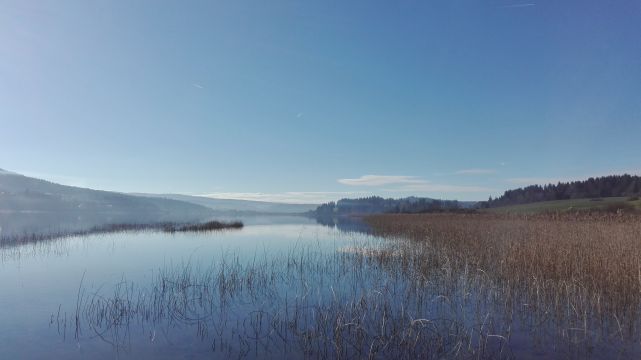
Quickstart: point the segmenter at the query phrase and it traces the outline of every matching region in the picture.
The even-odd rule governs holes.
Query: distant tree
[[[641,177],[626,174],[622,175],[615,175],[565,183],[549,184],[543,186],[537,185],[533,185],[522,188],[505,191],[503,195],[493,199],[490,195],[488,201],[480,205],[480,207],[493,207],[529,203],[543,201],[588,198],[611,197],[621,197],[639,195],[641,192]]]
[[[444,200],[436,200],[428,198],[420,198],[412,197],[397,199],[386,199],[379,197],[373,196],[369,197],[356,199],[342,199],[336,202],[332,202],[320,205],[314,212],[315,215],[321,217],[330,217],[351,214],[391,213],[416,213],[458,210],[462,207],[458,201]]]

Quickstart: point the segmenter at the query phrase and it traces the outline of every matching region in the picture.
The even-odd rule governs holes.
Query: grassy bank
[[[509,213],[516,214],[531,214],[560,212],[564,213],[587,212],[608,212],[615,213],[620,209],[624,212],[641,212],[641,200],[637,197],[608,197],[604,198],[575,199],[537,202],[518,205],[496,207],[482,210],[484,212],[500,214],[505,214]]]

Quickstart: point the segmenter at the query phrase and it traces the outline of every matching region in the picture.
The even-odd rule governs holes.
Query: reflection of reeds
[[[543,349],[547,355],[584,357],[595,351],[621,351],[622,356],[630,356],[629,351],[638,351],[639,302],[641,283],[641,243],[641,224],[632,218],[615,217],[589,218],[514,217],[451,215],[375,216],[367,220],[382,234],[406,237],[380,244],[355,244],[330,253],[311,247],[297,247],[285,255],[259,257],[250,261],[242,261],[232,254],[225,254],[208,269],[192,264],[162,268],[150,284],[140,285],[124,282],[115,286],[112,294],[84,289],[78,299],[76,333],[78,338],[98,336],[118,347],[127,346],[133,325],[165,332],[186,326],[212,351],[235,357],[267,355],[302,358],[504,358]]]
[[[199,232],[215,230],[234,228],[233,229],[243,228],[243,223],[238,221],[226,223],[217,221],[208,221],[210,222],[192,224],[178,225],[170,225],[162,228],[164,231],[175,232]]]
[[[56,231],[41,233],[29,233],[9,235],[0,237],[0,246],[11,245],[18,245],[28,243],[34,243],[42,241],[77,236],[83,236],[95,234],[104,234],[120,232],[137,231],[153,231],[176,232],[199,232],[228,229],[238,229],[243,227],[243,223],[239,221],[229,222],[210,221],[202,223],[174,223],[170,222],[148,223],[129,223],[109,224],[97,226],[82,230]]]
[[[98,337],[119,348],[131,346],[128,342],[135,326],[166,332],[185,326],[191,327],[193,335],[214,351],[237,357],[244,357],[253,348],[259,358],[265,355],[299,358],[375,358],[397,356],[404,358],[454,357],[468,355],[505,357],[510,354],[505,342],[492,334],[488,319],[484,325],[475,320],[467,321],[455,304],[431,293],[441,293],[443,284],[435,280],[428,294],[426,283],[421,284],[392,277],[370,258],[359,253],[341,252],[327,253],[311,248],[300,248],[286,255],[244,262],[228,254],[207,270],[190,263],[181,266],[162,268],[149,286],[138,287],[128,282],[117,284],[110,295],[84,288],[79,295],[75,318],[81,319],[73,329],[78,340]],[[59,313],[50,321],[59,325],[61,336],[66,333],[66,320]]]

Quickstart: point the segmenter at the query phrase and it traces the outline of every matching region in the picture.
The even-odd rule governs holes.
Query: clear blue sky
[[[297,201],[316,201],[363,194],[479,199],[525,184],[641,170],[641,2],[637,0],[411,1],[33,1],[0,1],[0,167],[73,185],[128,192],[169,192]]]

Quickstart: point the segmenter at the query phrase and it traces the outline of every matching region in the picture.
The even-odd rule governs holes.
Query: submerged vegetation
[[[377,215],[365,218],[375,232],[390,239],[342,246],[338,251],[324,251],[313,246],[297,247],[277,256],[257,256],[247,261],[225,253],[207,269],[191,263],[161,267],[149,284],[120,283],[110,292],[81,285],[74,316],[52,314],[51,323],[64,336],[73,333],[77,342],[98,336],[119,349],[130,349],[132,334],[178,333],[194,346],[227,356],[261,358],[267,353],[274,357],[319,358],[509,358],[536,352],[548,357],[631,357],[640,354],[641,296],[641,220],[636,215],[559,215],[515,216],[488,214],[432,214],[428,215]],[[193,345],[194,336],[201,345]]]
[[[344,251],[328,253],[309,246],[272,259],[267,257],[244,262],[235,257],[222,257],[214,266],[204,269],[192,263],[160,269],[150,285],[144,286],[123,282],[117,285],[110,294],[81,285],[75,313],[71,315],[52,314],[50,324],[64,337],[72,337],[79,343],[98,336],[121,351],[134,347],[130,340],[148,334],[165,334],[178,331],[196,352],[202,350],[234,358],[263,358],[268,355],[274,358],[432,358],[473,356],[483,358],[510,357],[512,353],[502,336],[495,335],[497,320],[481,310],[485,303],[473,300],[464,304],[449,294],[451,278],[441,275],[429,281],[417,281],[390,262],[384,263],[372,255],[380,252],[360,252],[346,247]],[[385,249],[380,249],[381,254],[395,257]],[[467,282],[479,281],[471,276]]]

